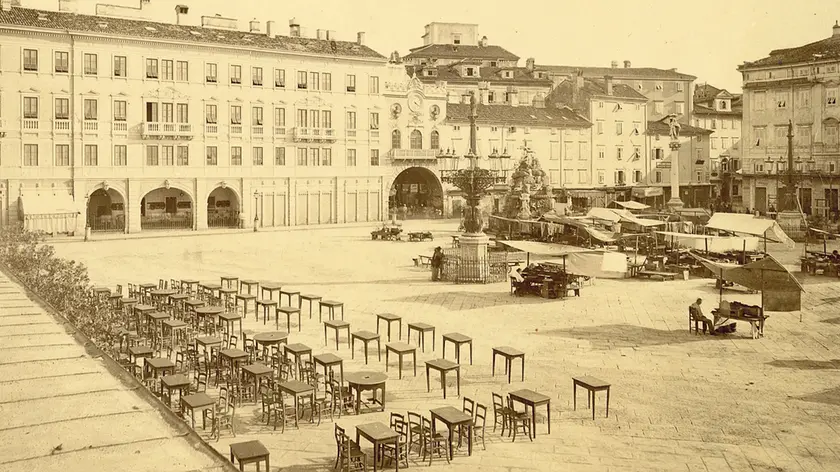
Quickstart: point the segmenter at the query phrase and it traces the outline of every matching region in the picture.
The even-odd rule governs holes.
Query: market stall
[[[772,256],[766,255],[763,259],[743,265],[728,264],[711,261],[695,254],[694,256],[720,279],[740,285],[749,289],[761,292],[761,309],[764,310],[785,312],[801,310],[801,292],[805,290],[797,278]]]
[[[45,194],[31,194],[21,195],[18,202],[20,214],[21,214],[24,228],[30,231],[42,231],[50,234],[73,233],[77,230],[77,219],[81,212],[81,207],[74,199],[72,195],[65,193]]]
[[[775,220],[757,217],[748,214],[732,213],[724,213],[718,212],[711,217],[706,225],[707,229],[717,230],[735,235],[750,235],[763,238],[766,252],[766,245],[767,241],[781,243],[790,248],[794,247],[795,243],[783,230]]]
[[[594,249],[589,249],[566,245],[528,241],[497,241],[497,243],[526,253],[526,262],[530,265],[531,254],[548,258],[562,258],[562,265],[568,273],[582,276],[604,278],[625,278],[629,270],[627,256],[623,253]]]

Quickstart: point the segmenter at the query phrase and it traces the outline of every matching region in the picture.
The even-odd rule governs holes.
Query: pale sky
[[[439,0],[402,1],[398,0],[328,0],[287,2],[274,0],[151,0],[147,7],[156,20],[175,22],[174,5],[184,4],[190,7],[189,24],[198,24],[202,15],[219,14],[239,19],[242,30],[253,17],[261,21],[275,20],[283,34],[288,34],[288,20],[293,17],[314,37],[316,29],[335,30],[341,40],[355,40],[357,31],[366,31],[368,45],[387,57],[394,49],[405,55],[410,48],[422,45],[423,26],[432,21],[473,23],[479,25],[479,36],[487,35],[490,43],[502,46],[522,58],[535,57],[538,64],[554,64],[609,67],[611,60],[630,60],[634,67],[673,68],[698,77],[696,84],[705,82],[736,92],[741,90],[741,77],[735,68],[744,61],[764,57],[773,49],[794,47],[829,37],[835,20],[840,19],[840,4],[830,0],[712,0],[689,2],[654,0],[596,0],[589,2],[522,0],[511,1]],[[77,0],[80,13],[93,13],[96,2],[136,6],[140,0]],[[24,5],[57,7],[58,0],[21,0]]]

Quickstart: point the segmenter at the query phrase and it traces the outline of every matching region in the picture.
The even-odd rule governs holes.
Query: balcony
[[[303,141],[325,141],[334,142],[336,139],[334,129],[330,128],[319,128],[297,127],[293,129],[293,139],[298,142]]]
[[[53,122],[53,132],[56,134],[70,134],[70,119],[55,119]]]
[[[23,127],[23,130],[35,131],[39,130],[39,119],[35,118],[24,118],[22,123]]]
[[[379,139],[380,135],[380,131],[377,129],[372,129],[369,131],[369,135],[370,139]]]
[[[144,122],[142,129],[142,137],[145,139],[193,139],[192,125],[188,123],[154,122]]]
[[[218,124],[216,123],[206,123],[204,126],[204,131],[205,135],[209,135],[214,136],[218,135]]]
[[[395,160],[436,160],[437,156],[436,150],[432,149],[391,149],[390,153],[390,157]]]
[[[252,136],[261,137],[264,135],[264,126],[262,125],[253,125],[251,131]]]
[[[284,127],[274,127],[274,135],[277,136],[285,136],[286,132],[286,128]]]
[[[117,135],[127,135],[127,122],[123,121],[113,121],[112,124],[112,134]]]
[[[813,154],[835,154],[840,153],[840,145],[836,144],[818,143],[815,142],[813,145]]]
[[[349,138],[356,138],[357,136],[357,130],[353,129],[347,129],[346,132],[346,136]]]
[[[231,124],[230,127],[230,134],[233,135],[237,136],[241,136],[243,132],[243,126],[240,124]]]
[[[94,133],[98,132],[98,121],[92,120],[86,120],[82,122],[84,123],[82,128],[84,133]]]

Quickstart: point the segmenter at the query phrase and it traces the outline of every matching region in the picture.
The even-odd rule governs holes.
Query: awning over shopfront
[[[750,214],[730,213],[724,213],[718,212],[711,217],[706,225],[707,228],[730,232],[736,234],[747,234],[762,237],[766,237],[769,241],[782,243],[791,248],[795,247],[795,243],[785,233],[775,220],[756,217]]]
[[[643,198],[660,197],[664,195],[663,188],[661,187],[634,187],[632,190],[632,196],[636,198]]]
[[[51,234],[76,232],[77,219],[81,211],[71,195],[64,193],[57,194],[28,194],[19,197],[19,209],[23,217],[24,228],[31,231],[43,231]]]

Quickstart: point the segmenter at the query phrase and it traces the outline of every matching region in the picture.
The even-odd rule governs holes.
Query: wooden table
[[[432,435],[436,435],[436,421],[440,421],[446,425],[448,429],[448,452],[450,460],[453,456],[453,431],[455,428],[466,427],[468,431],[468,455],[471,456],[473,439],[473,420],[472,416],[454,407],[449,406],[430,410],[432,426]]]
[[[343,302],[336,301],[332,300],[320,300],[319,303],[319,320],[322,320],[322,311],[325,306],[328,310],[329,319],[335,319],[335,308],[341,308],[341,319],[344,320],[344,306]]]
[[[443,357],[445,360],[446,342],[449,341],[455,345],[455,352],[456,362],[460,364],[460,347],[464,344],[469,344],[470,352],[470,366],[473,362],[473,347],[472,338],[469,337],[460,333],[450,333],[442,335],[443,343]]]
[[[379,334],[363,330],[351,334],[351,359],[354,359],[355,349],[355,341],[358,339],[364,343],[365,359],[365,364],[368,365],[368,347],[369,343],[375,340],[377,343],[378,360],[381,361],[381,343]],[[336,336],[338,339],[338,334],[336,330]]]
[[[295,426],[298,427],[299,409],[299,397],[303,395],[308,395],[312,397],[312,401],[314,405],[315,390],[313,386],[306,383],[295,380],[291,380],[279,384],[279,389],[283,392],[294,397],[295,421]],[[314,411],[310,418],[314,422]]]
[[[347,333],[347,337],[348,347],[351,347],[350,328],[350,323],[342,320],[335,320],[331,319],[323,322],[324,324],[324,331],[325,347],[327,344],[327,329],[330,328],[334,329],[335,333],[336,343],[336,351],[339,347],[339,330],[346,329]]]
[[[386,372],[388,371],[389,355],[390,352],[394,352],[398,356],[399,372],[399,378],[402,379],[403,357],[405,355],[411,353],[413,357],[414,371],[414,375],[416,378],[417,359],[415,346],[405,343],[400,342],[386,343]]]
[[[387,425],[380,422],[368,423],[356,426],[356,443],[358,444],[361,436],[373,444],[374,451],[373,470],[377,472],[377,465],[381,460],[381,446],[384,444],[394,443],[395,451],[399,450],[399,434]],[[396,464],[396,471],[399,471],[399,460],[397,457]]]
[[[152,356],[154,351],[149,347],[145,346],[133,346],[128,349],[129,358],[129,362],[132,364],[136,363],[137,359],[144,358]]]
[[[192,279],[183,279],[179,282],[181,282],[181,286],[182,292],[189,293],[187,294],[193,295],[197,293],[197,289],[199,281]]]
[[[273,373],[273,369],[261,363],[254,363],[242,367],[242,371],[246,374],[247,377],[253,377],[254,389],[254,402],[257,403],[257,397],[259,394],[259,380],[264,377],[270,377]]]
[[[177,332],[186,330],[187,325],[188,324],[180,320],[167,319],[163,321],[163,327],[167,329],[171,337],[171,342],[173,347],[175,346],[177,338]]]
[[[282,303],[282,298],[285,294],[288,298],[288,306],[292,306],[292,296],[300,296],[300,291],[288,289],[279,289],[279,302]],[[300,306],[300,299],[299,304]]]
[[[299,367],[301,363],[301,356],[308,355],[311,362],[312,359],[312,349],[308,346],[304,344],[298,343],[294,343],[292,344],[286,344],[284,347],[284,355],[288,360],[288,355],[292,354],[294,358],[294,363],[296,367]]]
[[[512,401],[519,402],[523,404],[527,413],[529,406],[531,409],[532,433],[532,437],[536,438],[536,417],[535,410],[537,406],[546,405],[547,415],[548,434],[550,434],[550,397],[528,389],[523,389],[508,393]]]
[[[248,309],[249,302],[253,300],[255,302],[256,300],[256,295],[239,293],[235,295],[236,301],[237,308],[241,299],[243,302],[243,316],[247,317]],[[254,309],[255,317],[257,320],[259,315],[256,309],[256,302],[254,305]]]
[[[610,384],[597,378],[589,376],[581,377],[573,378],[573,409],[576,409],[576,390],[578,385],[579,385],[587,390],[587,398],[588,408],[591,404],[592,410],[592,418],[595,419],[595,392],[606,390],[606,417],[608,417],[609,411]]]
[[[204,322],[208,316],[217,316],[225,311],[224,307],[216,306],[201,306],[203,307],[196,308],[195,312],[197,316],[201,320],[199,323],[201,326],[201,322]]]
[[[314,356],[314,363],[316,367],[319,365],[323,366],[324,370],[324,376],[325,390],[328,383],[329,372],[336,364],[340,369],[340,380],[339,385],[344,385],[344,380],[343,359],[331,353],[325,353]]]
[[[248,353],[242,350],[238,349],[224,349],[219,352],[220,360],[223,367],[226,359],[230,367],[230,372],[232,377],[237,375],[237,364],[248,358]]]
[[[299,297],[299,308],[303,309],[302,308],[302,302],[307,299],[309,306],[309,314],[310,320],[312,317],[312,310],[313,302],[322,300],[322,297],[320,295],[312,294],[299,294],[298,299]]]
[[[202,347],[206,353],[207,346],[221,346],[223,341],[221,338],[213,336],[201,336],[195,338],[196,350],[199,345],[203,346]]]
[[[144,301],[148,301],[149,298],[151,298],[150,291],[157,289],[157,284],[153,283],[145,283],[137,285],[140,291],[144,300]]]
[[[169,314],[164,312],[154,311],[146,314],[148,326],[148,333],[155,333],[160,326],[161,336],[163,327],[162,322],[170,318]]]
[[[287,320],[287,332],[290,332],[290,325],[291,316],[296,313],[298,316],[298,320],[299,332],[302,330],[301,312],[299,307],[287,306],[279,306],[276,310],[276,328],[279,329],[279,313],[285,313]]]
[[[264,460],[266,471],[270,472],[270,467],[269,452],[261,442],[257,440],[247,441],[248,442],[234,443],[230,444],[230,459],[232,463],[236,460],[239,464],[239,470],[243,471],[246,464],[257,463],[257,470],[260,471],[260,463]]]
[[[443,359],[435,359],[437,360],[426,361],[427,392],[430,392],[430,369],[433,369],[441,373],[441,383],[444,400],[446,397],[446,373],[453,370],[456,372],[457,378],[457,393],[460,397],[460,368],[459,364]]]
[[[212,282],[203,282],[198,285],[200,292],[206,296],[215,297],[215,292],[219,291],[223,286],[219,284]]]
[[[402,331],[402,320],[401,316],[390,313],[381,313],[376,315],[377,317],[377,333],[379,333],[380,321],[385,321],[387,325],[387,330],[388,342],[392,341],[391,340],[391,323],[395,321],[399,323],[399,338],[401,341]]]
[[[231,288],[236,288],[239,278],[235,276],[231,276],[227,275],[229,276],[221,276],[220,279],[220,284],[222,287]]]
[[[345,378],[348,383],[351,394],[355,390],[356,395],[355,408],[356,415],[360,414],[361,400],[361,395],[362,391],[373,391],[373,403],[379,403],[382,411],[385,411],[385,400],[387,375],[379,372],[357,372],[346,374]],[[377,390],[381,390],[381,401],[377,400],[376,395]]]
[[[144,373],[151,374],[151,378],[157,378],[159,373],[163,375],[174,373],[174,364],[169,358],[144,358]]]
[[[235,300],[235,296],[238,292],[237,288],[227,287],[223,287],[218,290],[219,292],[222,303],[225,307],[227,307],[234,304]]]
[[[407,342],[411,343],[410,342],[410,338],[412,330],[414,330],[418,332],[419,339],[418,343],[421,347],[422,352],[425,352],[425,332],[432,332],[433,348],[433,352],[435,349],[435,327],[425,323],[419,322],[417,323],[408,323],[408,337]]]
[[[283,286],[279,283],[273,282],[263,282],[260,287],[261,298],[265,299],[265,292],[269,293],[268,299],[273,301],[274,292],[280,292]],[[278,304],[280,297],[278,294]]]
[[[137,318],[138,323],[143,323],[145,326],[148,333],[148,326],[146,317],[148,313],[156,311],[155,307],[151,305],[141,304],[134,305],[133,309],[134,313]],[[137,326],[137,332],[142,333],[143,331],[140,326]]]
[[[253,295],[256,297],[258,290],[259,292],[260,283],[255,280],[241,280],[239,288],[240,293],[244,293],[244,288],[248,287],[247,288],[247,293],[252,295],[252,287],[253,289]]]
[[[168,375],[161,377],[160,387],[160,394],[161,398],[166,398],[167,405],[171,407],[171,402],[172,390],[179,390],[179,399],[184,396],[184,389],[186,389],[188,394],[191,383],[190,379],[186,376],[182,374],[175,374],[173,375]],[[166,396],[164,396],[164,390],[166,390]]]
[[[232,334],[234,326],[238,320],[240,337],[242,336],[242,330],[243,332],[242,323],[242,315],[235,313],[230,313],[224,312],[218,314],[218,317],[221,322],[224,322],[226,330],[228,331],[228,334]]]
[[[255,299],[256,309],[258,315],[261,307],[262,309],[263,318],[264,326],[267,322],[267,319],[270,319],[271,311],[272,307],[276,309],[278,302],[270,299]]]
[[[496,356],[499,355],[505,358],[505,372],[508,376],[508,383],[511,383],[512,360],[516,358],[521,358],[521,380],[524,381],[524,375],[525,353],[509,346],[502,346],[500,347],[496,347],[492,349],[493,353],[492,364],[492,375],[495,375]]]
[[[175,290],[165,289],[161,289],[157,290],[154,290],[150,292],[153,299],[157,304],[158,308],[168,299],[168,297],[177,293],[179,293]]]
[[[265,332],[256,334],[252,337],[257,346],[262,345],[264,350],[263,358],[268,358],[265,352],[269,346],[270,346],[288,342],[288,334],[277,331],[273,332]]]
[[[189,409],[191,418],[191,426],[193,430],[195,427],[194,414],[196,410],[202,410],[202,428],[206,430],[206,417],[204,414],[205,411],[210,410],[212,415],[216,414],[213,407],[216,401],[205,393],[196,393],[180,398],[180,409],[183,415],[185,409]]]

